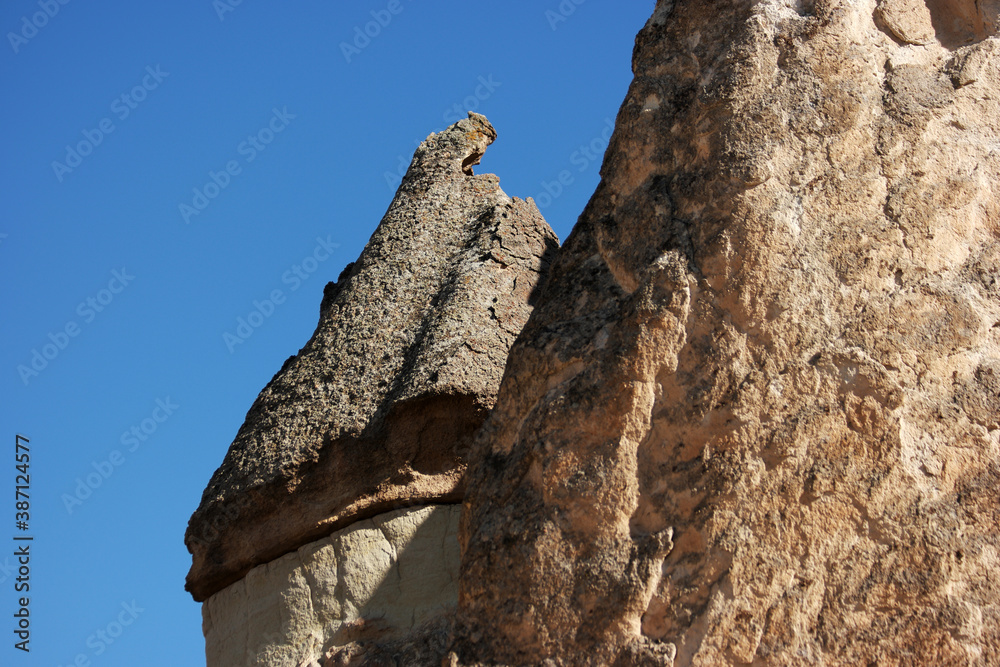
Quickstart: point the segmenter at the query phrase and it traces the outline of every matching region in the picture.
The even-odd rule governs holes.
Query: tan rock
[[[346,268],[338,281],[327,285],[316,332],[299,354],[289,359],[259,395],[190,521],[185,540],[194,560],[186,584],[196,600],[203,600],[262,565],[351,523],[400,506],[462,499],[465,456],[474,434],[494,401],[508,350],[530,312],[532,294],[558,241],[532,202],[507,197],[494,175],[473,175],[472,169],[497,135],[485,117],[474,113],[421,144],[392,204],[358,260]]]
[[[597,191],[554,263],[532,316],[512,350],[496,405],[475,443],[468,472],[458,623],[450,664],[589,665],[1000,664],[1000,340],[1000,61],[997,2],[661,1],[635,43],[633,83],[618,116]]]
[[[911,44],[930,44],[936,41],[949,48],[957,47],[981,41],[987,36],[997,34],[997,18],[1000,14],[1000,3],[995,0],[878,0],[874,15],[879,27],[901,42]]]
[[[930,44],[936,40],[935,31],[930,10],[925,0],[880,0],[875,11],[876,20],[881,21],[884,28],[893,36],[903,42],[911,44]]]

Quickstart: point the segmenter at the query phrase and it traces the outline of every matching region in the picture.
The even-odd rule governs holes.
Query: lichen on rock
[[[473,435],[493,403],[509,348],[530,312],[534,291],[558,242],[532,202],[506,196],[495,175],[473,175],[472,170],[497,134],[485,117],[473,114],[427,139],[419,147],[393,201],[360,257],[326,288],[316,332],[296,356],[289,359],[258,396],[190,521],[185,541],[194,557],[186,588],[200,601],[243,577],[249,570],[355,522],[402,506],[462,500],[465,457]]]

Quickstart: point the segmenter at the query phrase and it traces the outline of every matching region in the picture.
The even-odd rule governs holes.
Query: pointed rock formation
[[[210,665],[593,665],[1000,664],[1000,158],[1000,3],[995,0],[661,0],[635,43],[632,83],[602,166],[602,182],[533,298],[553,237],[532,205],[504,196],[493,177],[470,174],[494,134],[484,118],[474,115],[422,144],[393,204],[360,259],[326,292],[316,335],[262,392],[192,520],[186,540],[195,556],[188,589],[204,600]]]
[[[196,600],[204,600],[240,580],[250,571],[359,521],[407,506],[461,501],[466,454],[473,435],[494,402],[508,350],[530,312],[532,295],[558,242],[533,203],[507,197],[494,175],[473,175],[472,169],[497,134],[485,117],[471,112],[467,118],[422,142],[389,209],[359,259],[326,288],[315,333],[299,354],[289,359],[259,395],[191,519],[185,539],[194,561],[186,585]]]
[[[499,397],[470,457],[461,539],[463,548],[458,625],[449,665],[1000,664],[1000,176],[1000,3],[968,0],[721,0],[661,0],[635,43],[633,83],[618,116],[597,191],[554,263],[531,318],[511,352]]]

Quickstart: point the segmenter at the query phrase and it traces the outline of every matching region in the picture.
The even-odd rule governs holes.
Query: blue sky
[[[257,0],[181,0],[165,3],[10,0],[0,10],[0,89],[3,93],[0,259],[3,344],[0,348],[0,452],[0,571],[0,665],[172,666],[204,664],[199,607],[182,588],[191,561],[182,541],[186,523],[256,395],[286,358],[303,346],[315,327],[323,287],[360,253],[386,209],[417,142],[473,109],[487,115],[500,134],[476,171],[496,173],[509,196],[534,196],[560,238],[565,239],[596,185],[606,138],[629,83],[633,38],[651,12],[652,1],[432,2],[425,0],[268,3]],[[16,526],[16,434],[29,438],[28,529]],[[16,536],[30,536],[30,593],[17,591]],[[14,648],[16,614],[20,597],[29,596],[30,654]]]

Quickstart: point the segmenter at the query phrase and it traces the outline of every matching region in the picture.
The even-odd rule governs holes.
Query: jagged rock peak
[[[359,258],[326,288],[315,333],[297,355],[289,359],[258,396],[190,521],[185,541],[194,558],[186,587],[200,601],[239,579],[251,569],[359,520],[405,505],[433,502],[459,502],[463,496],[464,458],[474,433],[494,402],[508,350],[530,312],[532,295],[558,242],[532,202],[506,196],[494,174],[476,175],[471,172],[497,134],[484,115],[474,113],[421,143],[390,207]]]

